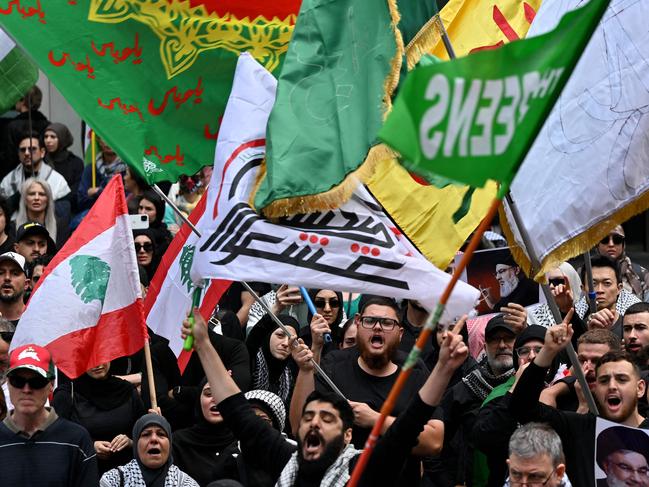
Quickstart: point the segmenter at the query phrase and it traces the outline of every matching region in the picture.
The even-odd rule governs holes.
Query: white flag
[[[360,185],[349,202],[339,209],[290,217],[272,223],[256,213],[247,202],[265,152],[265,135],[266,123],[275,97],[276,79],[249,56],[241,55],[237,68],[232,91],[220,129],[217,145],[214,170],[209,190],[206,211],[198,226],[203,236],[193,248],[192,279],[216,278],[282,283],[416,299],[432,310],[451,277],[427,261],[405,238],[366,189]],[[478,298],[478,290],[459,281],[448,304],[446,318],[453,318],[470,311]]]
[[[531,237],[532,249],[542,263],[543,271],[555,267],[559,262],[588,250],[613,227],[649,207],[649,49],[649,30],[646,25],[649,14],[649,1],[613,0],[546,123],[513,182],[511,195],[521,214],[522,220]],[[544,2],[531,27],[528,37],[544,33],[554,28],[563,15],[581,4],[580,0],[549,0]],[[506,227],[513,229],[516,244],[524,246],[508,209]],[[517,259],[522,256],[513,249]]]

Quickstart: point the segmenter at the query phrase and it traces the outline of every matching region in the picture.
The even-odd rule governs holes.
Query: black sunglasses
[[[35,390],[44,388],[51,380],[41,376],[35,376],[28,378],[16,375],[10,375],[8,378],[10,385],[16,388],[21,389],[27,384],[30,388]]]
[[[327,302],[331,308],[338,308],[340,305],[340,301],[336,298],[316,298],[314,301],[314,305],[318,308],[323,308],[326,306]]]
[[[135,243],[135,247],[136,253],[143,249],[145,252],[149,253],[153,251],[153,244],[151,243],[145,243],[143,244],[139,243]]]
[[[555,286],[555,287],[559,285],[564,285],[567,283],[566,282],[565,278],[561,277],[556,277],[558,278],[549,278],[548,281],[549,285]]]
[[[608,245],[610,240],[612,239],[615,246],[616,245],[620,245],[624,243],[625,239],[625,237],[621,235],[617,234],[611,234],[603,238],[600,242],[600,244],[604,245]]]
[[[4,341],[8,343],[10,343],[13,337],[15,332],[6,331],[2,331],[1,333],[0,331],[0,338]]]

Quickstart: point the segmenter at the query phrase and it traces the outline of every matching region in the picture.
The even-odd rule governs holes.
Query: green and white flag
[[[391,112],[378,137],[401,153],[404,166],[429,180],[441,176],[480,188],[490,179],[510,183],[522,162],[609,4],[609,0],[591,0],[587,5],[564,16],[556,29],[541,36],[513,42],[495,50],[477,52],[456,60],[419,68],[409,74]]]
[[[36,82],[38,78],[38,70],[34,63],[30,61],[22,51],[4,31],[0,28],[0,115],[12,108],[15,104]]]

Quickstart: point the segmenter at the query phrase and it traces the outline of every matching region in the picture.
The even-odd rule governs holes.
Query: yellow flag
[[[387,160],[378,164],[374,173],[367,182],[368,187],[401,229],[429,260],[442,270],[450,263],[457,251],[483,218],[496,191],[496,185],[492,183],[474,192],[468,213],[456,223],[452,217],[460,207],[468,186],[448,186],[441,189],[416,180],[395,160]],[[483,0],[450,0],[440,13],[457,56],[463,56],[474,50],[495,48],[507,42],[525,36],[542,0],[498,0],[487,2]],[[431,52],[439,58],[449,59],[440,39]]]

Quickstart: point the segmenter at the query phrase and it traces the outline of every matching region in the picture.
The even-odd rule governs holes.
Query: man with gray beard
[[[502,309],[507,307],[514,303],[524,307],[534,304],[539,303],[539,287],[534,281],[525,276],[520,267],[509,257],[504,262],[496,264],[495,275],[499,285],[499,300],[495,303],[489,289],[485,290],[485,303],[495,312],[508,312],[508,310]]]
[[[435,485],[457,485],[467,483],[471,485],[472,460],[474,447],[470,439],[480,406],[493,388],[505,382],[514,374],[513,361],[513,351],[516,335],[511,325],[506,323],[503,315],[497,315],[488,322],[485,331],[485,356],[478,367],[474,369],[446,393],[441,405],[444,425],[444,445],[440,462],[446,470],[445,481],[439,482]]]

